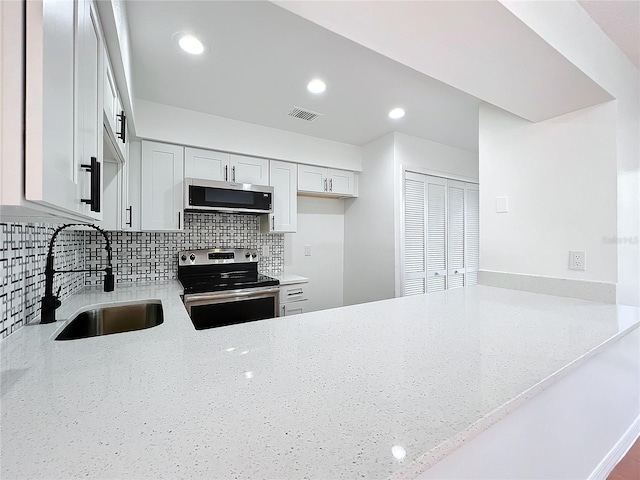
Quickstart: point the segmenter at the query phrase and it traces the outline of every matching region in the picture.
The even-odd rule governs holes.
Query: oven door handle
[[[255,297],[275,295],[279,293],[279,287],[267,289],[262,288],[256,289],[247,289],[226,291],[210,293],[184,295],[184,303],[194,304],[196,302],[201,305],[204,302],[217,302],[232,299],[245,299]]]

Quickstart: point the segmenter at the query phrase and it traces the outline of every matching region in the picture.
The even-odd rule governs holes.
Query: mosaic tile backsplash
[[[116,283],[141,282],[175,279],[177,275],[178,252],[182,250],[210,248],[249,248],[258,250],[260,271],[275,274],[281,273],[284,265],[284,234],[260,234],[259,229],[259,218],[255,216],[208,213],[188,213],[184,215],[184,232],[161,233],[107,232],[112,244],[114,268]],[[0,223],[0,333],[3,338],[37,317],[40,309],[40,300],[44,292],[44,271],[48,244],[57,225],[33,223]],[[55,251],[55,269],[104,268],[105,254],[103,237],[94,231],[76,231],[66,230],[57,237]],[[55,292],[61,286],[61,299],[68,297],[86,285],[102,285],[104,273],[69,273],[56,275],[54,283]],[[269,255],[262,256],[263,246],[268,248]]]
[[[0,223],[0,337],[4,338],[39,315],[40,300],[44,292],[44,271],[48,246],[54,231],[60,225],[36,223]],[[81,231],[64,230],[57,238],[54,250],[55,260],[54,269],[82,269],[84,264],[85,233]],[[85,273],[67,273],[54,276],[54,293],[61,287],[60,298],[64,299],[85,286]]]
[[[184,232],[150,233],[108,232],[113,249],[114,269],[116,283],[141,282],[175,279],[177,275],[178,252],[191,249],[220,248],[246,248],[257,249],[259,256],[259,271],[267,273],[278,274],[282,272],[284,264],[284,234],[263,234],[259,232],[259,220],[258,216],[212,213],[184,213]],[[88,232],[85,253],[86,269],[101,266],[105,255],[103,238],[96,233]],[[86,277],[86,285],[99,285],[103,283],[103,274],[91,274]],[[263,245],[268,247],[269,255],[262,256]]]

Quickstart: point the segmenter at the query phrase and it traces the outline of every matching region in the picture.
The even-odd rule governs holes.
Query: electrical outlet
[[[304,248],[304,252],[305,256],[311,256],[311,245],[305,245]]]
[[[586,271],[586,251],[569,251],[569,269],[574,270]]]
[[[271,254],[270,253],[269,245],[263,245],[262,247],[262,251],[261,253],[263,258],[266,257],[267,257]]]

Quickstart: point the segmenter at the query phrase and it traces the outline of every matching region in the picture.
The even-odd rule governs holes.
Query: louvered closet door
[[[404,185],[404,254],[403,277],[403,296],[421,294],[426,293],[426,183],[425,176],[406,173]]]
[[[465,215],[466,219],[465,238],[465,260],[466,268],[465,285],[477,285],[479,262],[479,190],[477,184],[465,183],[466,203]]]
[[[465,183],[452,180],[448,180],[447,190],[448,202],[448,267],[448,289],[463,287],[465,278]]]
[[[424,176],[427,180],[427,293],[445,290],[447,288],[447,247],[447,221],[446,217],[447,207],[447,201],[446,188],[447,180],[442,178]]]

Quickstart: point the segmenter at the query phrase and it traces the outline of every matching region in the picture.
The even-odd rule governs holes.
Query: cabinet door
[[[270,165],[270,184],[274,189],[273,204],[272,225],[271,232],[296,232],[297,228],[297,165],[292,163],[271,160]]]
[[[265,159],[259,158],[236,155],[230,155],[230,164],[229,181],[239,183],[245,183],[259,185],[269,185],[269,161]]]
[[[324,193],[328,191],[327,168],[305,165],[298,165],[298,190],[300,191],[316,193]]]
[[[465,189],[466,195],[465,202],[466,206],[465,215],[465,260],[466,270],[465,285],[476,285],[478,280],[479,256],[479,189],[477,184],[465,183]]]
[[[332,169],[328,169],[328,180],[329,178],[328,191],[331,193],[341,195],[355,195],[355,176],[354,172]]]
[[[140,141],[133,141],[128,143],[128,159],[125,165],[126,176],[125,185],[127,192],[127,199],[125,205],[125,211],[123,214],[123,229],[130,231],[141,231],[141,209],[142,201],[141,197],[142,179],[142,145]]]
[[[465,282],[465,185],[463,182],[448,180],[447,189],[447,197],[448,209],[447,213],[448,229],[448,262],[447,289],[464,287]]]
[[[185,150],[185,177],[190,178],[195,178],[208,180],[229,181],[229,154],[227,153],[206,150],[187,147]]]
[[[98,17],[92,2],[88,0],[78,1],[78,23],[76,64],[77,86],[76,96],[77,102],[75,129],[76,137],[76,152],[78,161],[80,190],[82,199],[90,199],[99,192],[92,192],[92,175],[96,174],[100,176],[98,189],[101,194],[103,189],[101,165],[98,172],[93,174],[83,166],[91,164],[93,157],[102,162],[102,140],[103,124],[102,97],[103,91],[101,83],[102,77],[102,43]],[[96,219],[102,219],[101,205],[98,206],[98,211],[92,211],[90,205],[85,202],[83,206],[83,213]]]
[[[183,191],[184,169],[184,148],[179,146],[143,141],[142,146],[142,220],[141,225],[143,231],[152,231],[157,230],[166,231],[183,229]]]
[[[78,180],[81,173],[74,154],[74,104],[75,26],[76,4],[72,1],[58,1],[25,1],[26,14],[25,105],[25,198],[73,213],[81,213],[84,209],[81,203]]]
[[[303,300],[301,301],[295,302],[281,305],[281,316],[288,316],[300,314],[305,313],[308,309],[307,305],[309,300]]]
[[[106,123],[115,137],[116,130],[116,117],[118,105],[118,94],[115,81],[105,49],[104,54],[103,92],[103,106],[105,125]]]

